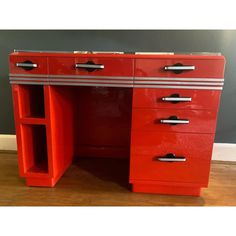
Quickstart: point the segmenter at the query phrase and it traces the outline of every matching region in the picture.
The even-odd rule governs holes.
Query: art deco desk
[[[70,165],[74,157],[85,157],[130,158],[130,175],[129,179],[134,192],[139,192],[190,195],[199,195],[202,187],[207,187],[214,139],[219,102],[224,80],[224,71],[225,61],[224,57],[218,54],[192,54],[156,53],[60,52],[15,51],[10,56],[10,82],[12,86],[20,175],[25,178],[28,186],[46,186],[53,187]]]

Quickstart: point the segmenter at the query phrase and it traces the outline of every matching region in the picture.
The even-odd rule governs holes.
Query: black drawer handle
[[[184,102],[191,102],[192,100],[192,98],[190,97],[180,97],[180,95],[178,94],[173,94],[167,97],[162,97],[162,101],[167,102],[175,103]]]
[[[171,116],[167,119],[162,119],[161,118],[160,123],[165,124],[175,125],[180,124],[188,124],[191,122],[187,119],[180,119],[176,116]]]
[[[184,162],[186,161],[186,157],[176,157],[175,154],[171,153],[168,153],[166,156],[160,157],[155,158],[155,160],[157,160],[163,162]]]
[[[32,61],[27,60],[27,61],[22,62],[18,62],[16,63],[16,67],[18,67],[22,68],[26,70],[31,70],[38,67],[38,65],[37,64],[32,62]]]
[[[84,69],[88,71],[89,72],[91,72],[95,70],[100,70],[105,68],[106,67],[102,64],[96,64],[92,61],[88,61],[87,63],[77,63],[75,64],[75,68],[80,69]]]
[[[179,74],[183,72],[184,71],[188,71],[195,70],[195,66],[191,65],[184,65],[180,63],[175,63],[177,64],[165,66],[164,69],[166,71],[171,71],[177,74]]]

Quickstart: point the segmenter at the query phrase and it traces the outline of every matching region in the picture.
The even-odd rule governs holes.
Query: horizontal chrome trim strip
[[[164,77],[134,77],[135,80],[161,80],[182,81],[205,81],[220,82],[224,81],[224,78],[215,79],[211,78],[180,78]]]
[[[41,81],[49,81],[49,79],[47,78],[41,78],[35,77],[37,78],[32,77],[28,78],[20,77],[10,77],[9,80],[12,81],[12,80],[19,81],[23,80],[26,81],[34,80]]]
[[[19,77],[17,76],[24,77],[37,77],[56,78],[85,78],[98,79],[102,78],[111,79],[125,79],[144,80],[149,80],[147,81],[153,80],[157,80],[184,81],[205,81],[210,82],[208,81],[217,82],[223,82],[225,78],[189,78],[163,77],[141,77],[123,76],[104,76],[76,75],[59,75],[35,74],[14,74],[10,73],[9,76],[12,77]]]
[[[105,87],[125,87],[132,88],[133,86],[134,85],[118,84],[104,84],[100,83],[102,84],[88,83],[78,83],[80,82],[74,83],[68,83],[64,82],[66,83],[60,82],[50,82],[50,85],[67,85],[71,86],[69,85],[76,86],[90,86]]]
[[[124,87],[143,88],[164,88],[183,89],[187,89],[206,90],[222,90],[222,87],[211,87],[193,86],[167,86],[149,85],[135,85],[129,84],[131,85],[125,84],[104,84],[86,83],[81,83],[77,82],[73,83],[60,82],[46,81],[42,82],[38,81],[10,81],[10,84],[33,84],[52,85],[63,85],[86,86],[94,86],[113,87]]]
[[[70,80],[72,79],[66,80],[68,79],[64,80],[66,79],[55,79],[51,80],[49,79],[50,82],[67,82],[65,83],[70,82],[74,83],[81,82],[96,83],[104,83],[119,84],[133,84],[133,81],[131,80],[129,81],[125,80],[127,81],[113,80],[94,80],[78,79]]]
[[[49,85],[49,82],[45,82],[31,81],[26,81],[28,82],[22,81],[10,81],[10,84],[27,84],[38,85],[36,84],[45,85]]]
[[[46,79],[48,78],[12,78],[11,76],[10,81],[14,80],[15,81],[46,81],[65,82],[89,82],[94,83],[92,82],[99,83],[106,83],[108,82],[117,84],[121,83],[128,84],[138,84],[149,85],[147,84],[154,85],[159,85],[163,84],[170,85],[205,85],[223,86],[223,83],[210,83],[192,82],[154,82],[156,81],[150,82],[134,81],[134,82],[131,80],[122,80],[124,81],[118,80],[106,80],[80,79],[56,79],[56,78],[52,80],[50,78]]]
[[[47,78],[49,79],[41,78],[12,78],[11,76],[10,81],[36,81],[41,82],[45,81],[54,82],[66,82],[64,83],[70,82],[75,83],[79,82],[98,83],[103,83],[120,84],[133,84],[133,80],[100,80],[78,79],[53,79]]]
[[[134,77],[130,76],[101,76],[79,75],[49,75],[48,78],[73,78],[90,79],[119,79],[123,80],[128,79],[134,80]]]
[[[175,85],[173,84],[188,85],[216,85],[220,86],[221,84],[221,86],[225,83],[216,83],[200,82],[171,82],[155,81],[134,81],[134,84],[168,84],[173,85],[171,84]]]
[[[134,85],[118,84],[120,85],[114,84],[103,84],[87,83],[71,83],[55,82],[52,83],[46,82],[47,83],[43,82],[39,82],[33,81],[35,82],[27,81],[28,82],[22,81],[11,81],[10,84],[23,84],[40,85],[61,85],[78,86],[89,86],[106,87],[125,87],[130,88],[128,87],[132,88],[133,86]]]
[[[222,90],[222,87],[218,87],[202,86],[175,86],[165,85],[167,86],[163,85],[140,85],[134,84],[134,88],[166,88],[183,89],[192,89],[213,90]]]

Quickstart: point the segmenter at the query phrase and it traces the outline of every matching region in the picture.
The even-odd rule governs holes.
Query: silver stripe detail
[[[159,86],[160,82],[153,81],[154,83],[147,84],[146,82],[144,85],[142,81],[133,81],[133,77],[106,76],[73,76],[60,75],[59,77],[56,75],[48,76],[41,78],[44,75],[32,75],[35,76],[31,78],[32,74],[17,74],[20,75],[25,75],[29,78],[17,77],[10,77],[11,83],[17,84],[54,84],[56,83],[62,85],[75,85],[79,82],[85,86],[98,86],[98,83],[103,82],[105,83],[100,86],[107,86],[109,85],[115,87],[124,87],[147,88],[164,88],[185,89],[189,89],[212,90],[222,90],[223,83],[198,83],[196,84],[190,81],[183,86],[184,82],[177,82],[177,84],[182,84],[174,86],[173,84],[176,84],[176,82],[163,82],[160,84],[171,84],[169,85],[160,85]],[[204,86],[205,85],[222,85],[217,87],[215,86]],[[192,84],[198,85],[202,84],[203,86],[191,86]],[[75,78],[75,80],[69,80],[65,78]],[[171,78],[171,79],[175,79],[182,80],[182,78]],[[215,81],[215,79],[207,79],[209,81]],[[95,78],[102,79],[100,80],[91,80]],[[222,81],[225,79],[216,79],[218,81]],[[78,80],[76,79],[84,78],[85,80]],[[186,79],[194,79],[194,78],[183,78]],[[137,78],[145,78],[143,77],[134,77]],[[165,79],[171,80],[168,78],[160,78]],[[91,82],[91,84],[85,83],[86,82]],[[119,80],[126,79],[122,81],[116,81]],[[56,79],[57,77],[62,79]],[[200,77],[201,81],[206,79],[201,79]],[[12,75],[17,75],[15,74],[9,74]],[[51,78],[56,78],[54,79]]]
[[[70,80],[72,79],[67,80],[61,79],[55,79],[51,80],[48,81],[52,82],[67,82],[65,83],[70,82],[86,82],[95,83],[93,82],[98,83],[108,83],[108,82],[112,84],[114,83],[115,84],[133,84],[133,81],[131,80],[129,81],[125,80],[127,81],[113,80],[94,80],[78,79]]]
[[[134,77],[130,76],[98,76],[82,75],[50,75],[47,77],[52,78],[75,78],[88,79],[86,78],[95,79],[119,79],[123,80],[128,79],[134,80]]]
[[[222,85],[225,83],[215,83],[199,82],[171,82],[155,81],[134,81],[134,84],[168,84],[173,85],[171,84],[175,85],[173,84],[188,85]]]
[[[128,87],[132,88],[134,86],[132,85],[124,85],[108,84],[95,84],[79,83],[68,83],[56,82],[52,83],[46,82],[47,83],[43,82],[32,82],[28,81],[30,82],[19,81],[15,82],[17,81],[11,81],[10,84],[27,84],[38,85],[36,84],[41,85],[66,85],[71,86],[69,85],[78,86],[89,86],[106,87],[125,87],[130,88]]]
[[[70,82],[75,83],[79,82],[100,83],[123,84],[132,84],[133,86],[133,80],[98,80],[80,79],[53,79],[53,80],[49,78],[50,79],[42,78],[12,78],[11,76],[10,81],[36,81],[41,82],[45,81],[54,82],[66,82],[64,83]]]
[[[12,81],[13,80],[18,81],[22,81],[20,80],[24,81],[28,81],[29,79],[29,81],[33,80],[42,81],[49,81],[49,79],[47,78],[37,78],[39,77],[35,78],[33,77],[29,78],[17,77],[10,77],[9,80]]]
[[[68,83],[64,82],[66,83],[60,82],[50,82],[50,85],[67,85],[71,86],[69,85],[78,86],[90,86],[105,87],[123,87],[132,88],[133,86],[134,85],[114,84],[98,84],[92,83],[94,84],[90,83],[79,83],[81,82],[73,83]]]
[[[163,77],[141,77],[123,76],[101,76],[83,75],[59,75],[35,74],[14,74],[10,73],[9,76],[12,77],[16,77],[20,76],[21,77],[38,77],[57,78],[92,78],[97,79],[101,78],[118,79],[125,79],[144,80],[157,80],[184,81],[203,81],[210,82],[208,81],[217,82],[223,82],[224,80],[224,78],[214,79],[216,78],[189,78]]]
[[[38,85],[36,84],[45,85],[49,85],[49,82],[41,82],[33,81],[35,82],[27,81],[28,82],[22,81],[10,81],[10,84],[30,84],[35,85],[33,84]]]
[[[205,90],[222,90],[222,87],[214,87],[188,86],[154,86],[146,85],[148,86],[142,85],[137,85],[129,84],[131,85],[117,84],[101,84],[89,83],[91,84],[75,82],[76,83],[68,83],[48,81],[41,82],[39,81],[19,81],[13,80],[9,82],[12,84],[41,84],[60,85],[73,85],[90,86],[94,86],[113,87],[125,87],[144,88],[165,88],[182,89],[186,89]]]
[[[222,90],[222,87],[218,87],[202,86],[171,86],[165,85],[167,86],[157,85],[140,85],[134,84],[134,88],[167,88],[182,89],[193,89],[208,90]]]
[[[133,79],[138,80],[164,80],[173,81],[171,80],[176,81],[205,81],[210,82],[208,81],[216,82],[220,82],[224,81],[224,78],[215,79],[211,78],[181,78],[165,77],[136,77]]]

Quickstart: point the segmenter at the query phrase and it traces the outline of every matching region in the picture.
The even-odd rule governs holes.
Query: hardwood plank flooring
[[[0,153],[0,205],[3,206],[236,206],[236,163],[214,162],[212,164],[209,187],[207,189],[203,189],[201,197],[182,196],[162,195],[150,194],[132,193],[128,181],[128,177],[129,165],[128,160],[100,159],[91,158],[77,160],[67,171],[58,183],[55,188],[35,187],[26,187],[24,179],[18,176],[17,153]]]

